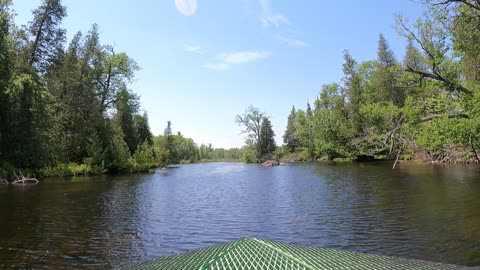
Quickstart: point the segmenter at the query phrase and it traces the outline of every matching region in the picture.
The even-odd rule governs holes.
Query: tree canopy
[[[287,130],[284,137],[287,149],[294,150],[290,142],[299,141],[297,149],[302,159],[341,158],[353,160],[376,159],[408,159],[415,158],[446,162],[480,162],[478,154],[480,147],[480,79],[480,6],[478,1],[438,1],[428,0],[423,2],[430,7],[425,15],[414,24],[410,24],[406,18],[397,15],[396,27],[401,35],[405,37],[408,43],[403,61],[398,61],[383,34],[379,35],[377,59],[358,63],[348,51],[344,52],[343,82],[324,85],[316,101],[314,114],[305,113],[301,110],[289,115]]]
[[[14,25],[14,14],[11,8],[11,1],[0,1],[0,177],[12,173],[3,168],[19,168],[33,170],[40,175],[90,174],[120,171],[128,172],[145,171],[151,168],[179,162],[194,162],[200,159],[238,157],[238,149],[226,150],[209,149],[205,151],[191,140],[180,135],[173,135],[169,121],[165,135],[154,138],[150,129],[148,115],[140,106],[140,98],[130,86],[139,65],[125,53],[117,51],[112,45],[100,43],[99,27],[95,23],[87,33],[77,32],[67,45],[66,30],[61,26],[68,12],[60,0],[43,0],[33,12],[31,20],[26,27]]]
[[[256,162],[266,158],[274,152],[276,147],[274,137],[275,135],[273,131],[271,123],[268,116],[258,108],[251,105],[246,109],[244,114],[235,116],[235,122],[244,128],[242,133],[247,135],[246,138],[246,144],[249,149],[245,150],[246,156],[244,159],[248,162]],[[251,153],[253,149],[254,153]]]

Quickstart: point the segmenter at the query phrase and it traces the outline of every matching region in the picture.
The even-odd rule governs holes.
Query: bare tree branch
[[[452,114],[448,115],[448,118],[451,119],[457,119],[455,118],[462,119],[467,119],[471,118],[466,114],[460,113],[458,114]],[[443,117],[445,115],[434,115],[432,116],[426,117],[419,120],[417,123],[423,123],[431,121],[434,119]]]
[[[464,4],[478,11],[480,11],[480,1],[478,0],[477,0],[473,3],[467,0],[445,0],[445,1],[434,3],[432,4],[435,5],[448,5],[452,3],[455,3]]]
[[[437,71],[433,70],[433,73],[429,73],[424,71],[416,70],[409,66],[404,71],[420,75],[423,77],[431,78],[432,79],[443,82],[444,83],[452,90],[461,92],[470,95],[474,94],[472,93],[474,92],[460,85],[456,85],[451,81],[444,77],[440,75]]]

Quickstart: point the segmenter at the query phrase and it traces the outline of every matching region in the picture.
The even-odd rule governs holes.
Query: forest
[[[346,50],[344,54],[343,77],[341,81],[323,85],[315,102],[304,109],[292,108],[281,147],[276,147],[271,123],[267,115],[254,106],[249,107],[244,114],[236,116],[235,122],[244,128],[247,139],[244,149],[214,149],[212,145],[197,145],[193,140],[172,132],[172,123],[168,121],[163,135],[155,137],[150,131],[148,115],[140,106],[140,98],[131,88],[131,83],[140,66],[124,52],[117,51],[114,46],[100,43],[99,28],[95,23],[87,33],[78,32],[68,43],[62,22],[68,13],[61,0],[44,0],[33,12],[32,20],[25,26],[15,25],[11,0],[0,1],[0,178],[6,178],[18,169],[41,176],[91,174],[122,172],[142,172],[169,164],[219,160],[243,160],[249,162],[257,162],[267,159],[280,159],[288,161],[313,160],[337,160],[358,161],[381,160],[419,160],[452,163],[480,163],[480,2],[471,0],[421,1],[429,7],[425,14],[413,23],[401,16],[396,17],[396,31],[408,41],[403,59],[399,59],[392,51],[385,36],[379,34],[377,58],[369,61],[359,62]]]
[[[458,0],[435,1],[421,1],[428,6],[428,11],[413,23],[401,16],[396,16],[396,31],[408,41],[403,60],[399,59],[390,49],[387,39],[380,33],[378,41],[378,51],[376,59],[359,63],[348,51],[344,51],[343,78],[340,82],[324,84],[312,108],[308,103],[305,110],[292,109],[284,136],[285,147],[277,150],[277,155],[287,160],[315,160],[319,159],[364,161],[381,159],[394,160],[417,160],[447,163],[480,163],[480,1]]]
[[[114,46],[100,43],[99,28],[95,23],[87,33],[77,32],[67,45],[66,31],[62,26],[62,21],[67,15],[67,10],[60,0],[43,0],[40,6],[33,11],[33,19],[25,26],[15,25],[11,0],[0,1],[0,178],[7,178],[17,169],[40,176],[91,174],[111,172],[142,172],[154,168],[176,163],[215,159],[238,159],[238,150],[213,149],[211,145],[198,147],[192,140],[172,132],[172,127],[169,121],[163,136],[154,137],[150,131],[148,115],[140,107],[139,97],[129,86],[140,66],[124,52],[115,51]]]

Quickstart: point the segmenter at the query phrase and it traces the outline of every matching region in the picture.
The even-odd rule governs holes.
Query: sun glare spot
[[[190,16],[195,14],[197,10],[197,1],[195,0],[175,0],[175,4],[177,9],[182,15],[186,16]]]

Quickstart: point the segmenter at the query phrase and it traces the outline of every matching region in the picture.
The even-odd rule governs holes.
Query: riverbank
[[[399,157],[398,161],[394,158],[390,159],[384,156],[373,157],[364,157],[355,159],[351,158],[336,158],[332,160],[328,159],[327,157],[323,157],[319,159],[313,160],[306,157],[300,152],[293,153],[289,153],[277,159],[281,162],[291,163],[300,162],[316,162],[339,163],[357,163],[380,162],[393,162],[397,161],[398,164],[433,164],[446,165],[451,164],[476,165],[480,165],[480,163],[473,157],[467,158],[463,157],[459,157],[454,159],[445,159],[437,160],[429,159],[427,154],[418,154],[414,156],[406,155]]]
[[[143,166],[133,167],[128,170],[110,170],[106,168],[84,164],[71,163],[65,164],[59,164],[52,166],[37,169],[27,168],[15,168],[6,162],[0,164],[0,179],[10,180],[13,179],[15,173],[20,173],[26,176],[35,176],[36,178],[57,177],[89,176],[115,174],[124,174],[143,173],[151,171],[152,169],[164,167],[165,166]]]
[[[152,164],[145,166],[132,166],[131,168],[123,170],[115,169],[113,170],[97,166],[93,166],[88,164],[79,164],[75,163],[61,164],[38,169],[26,168],[15,168],[11,165],[5,162],[0,162],[0,179],[11,180],[14,178],[14,173],[18,172],[26,176],[34,176],[38,178],[59,177],[91,176],[104,175],[126,174],[124,175],[132,174],[153,172],[155,169],[164,168],[168,166],[164,164]],[[240,160],[230,159],[218,159],[206,160],[202,160],[193,162],[189,161],[182,161],[178,164],[190,164],[213,163],[225,162],[226,163],[237,163],[241,162]]]
[[[132,168],[128,170],[109,170],[105,168],[93,166],[86,164],[69,163],[67,164],[60,164],[39,169],[23,168],[21,169],[12,167],[10,164],[4,162],[0,164],[0,179],[5,180],[13,180],[15,171],[27,176],[35,176],[36,178],[61,177],[89,176],[106,175],[112,175],[119,174],[124,175],[153,172],[155,169],[167,167],[165,165],[155,165]],[[339,158],[332,160],[325,159],[311,160],[302,159],[297,155],[290,155],[278,159],[278,165],[272,166],[262,163],[253,163],[266,167],[273,167],[289,163],[308,163],[331,164],[351,164],[355,163],[359,164],[366,163],[390,163],[394,164],[396,160],[384,159],[377,159],[366,161],[361,161],[343,158]],[[447,165],[455,165],[476,166],[480,164],[474,162],[450,162],[415,159],[398,160],[397,166]],[[244,163],[244,161],[232,159],[215,159],[213,160],[202,160],[194,162],[184,161],[179,163],[183,165],[187,164],[232,163]]]

